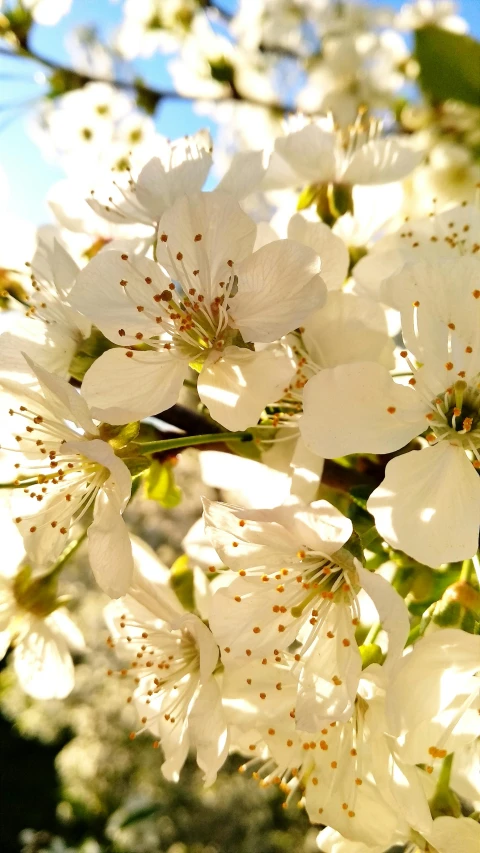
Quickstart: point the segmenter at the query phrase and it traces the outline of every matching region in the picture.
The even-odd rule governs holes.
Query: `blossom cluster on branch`
[[[240,123],[251,87],[255,102],[279,102],[265,67],[252,69],[244,55],[269,65],[272,55],[308,62],[308,79],[296,102],[305,112],[273,119],[245,134],[226,169],[224,144],[214,145],[207,130],[170,142],[139,109],[143,84],[133,83],[136,108],[122,83],[81,77],[43,104],[36,132],[62,153],[68,178],[52,190],[50,201],[57,223],[38,230],[31,258],[0,259],[5,329],[0,336],[2,519],[8,556],[0,574],[0,655],[12,646],[15,672],[24,690],[35,699],[65,698],[75,686],[73,653],[89,654],[60,587],[62,572],[85,538],[94,581],[110,601],[105,607],[109,645],[120,661],[108,677],[129,680],[135,723],[130,737],[151,736],[165,778],[176,781],[190,752],[210,786],[231,751],[245,756],[241,770],[306,809],[323,853],[383,853],[395,845],[436,853],[475,853],[480,841],[478,767],[480,752],[480,219],[474,134],[469,134],[479,110],[467,100],[404,104],[396,119],[379,120],[378,108],[390,109],[399,70],[383,71],[393,18],[368,7],[322,2],[242,3],[233,18],[211,2],[126,2],[116,47],[127,57],[180,47],[183,62],[209,65],[209,80],[187,96],[230,102]],[[185,447],[198,451],[205,485],[219,490],[215,501],[199,494],[198,520],[184,541],[184,553],[169,569],[136,534],[127,518],[130,501],[153,500],[172,510],[182,501],[174,469]],[[27,39],[33,16],[49,24],[53,1],[23,2],[5,10],[2,32],[11,52],[35,59]],[[452,4],[418,0],[405,6],[394,26],[449,33],[461,29]],[[202,35],[211,13],[237,36],[235,45],[214,29],[211,38],[222,41],[221,63]],[[448,114],[456,140],[443,138]]]

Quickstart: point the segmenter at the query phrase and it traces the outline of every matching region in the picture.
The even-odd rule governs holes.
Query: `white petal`
[[[313,309],[321,307],[326,297],[325,285],[319,274],[320,260],[313,250],[291,240],[283,240],[270,243],[262,247],[238,266],[238,291],[231,303],[231,313],[235,323],[246,341],[271,342],[298,327]]]
[[[480,848],[480,824],[476,820],[466,817],[455,818],[447,816],[442,816],[434,819],[432,830],[427,836],[430,844],[440,853],[477,853]]]
[[[96,580],[101,589],[112,598],[118,598],[126,593],[131,583],[133,572],[133,562],[131,545],[127,529],[122,517],[119,504],[114,493],[103,490],[98,495],[95,502],[94,519],[88,530],[88,545],[90,565]]]
[[[386,368],[372,362],[358,362],[321,371],[308,381],[304,390],[304,413],[300,421],[300,430],[306,446],[325,458],[334,458],[356,452],[388,453],[401,447],[425,430],[427,423],[425,419],[426,407],[417,393],[413,389],[395,384]]]
[[[69,367],[78,347],[78,338],[70,336],[68,328],[58,325],[48,326],[42,321],[29,317],[16,322],[12,330],[0,335],[0,353],[1,375],[19,382],[31,384],[36,378],[26,364],[24,354],[30,357],[34,363],[38,364],[50,372],[62,377],[69,377]]]
[[[62,300],[68,303],[68,299],[69,295],[79,271],[79,268],[70,255],[58,240],[54,238],[54,242],[52,256],[52,269],[54,284]]]
[[[204,780],[206,787],[214,783],[218,771],[223,764],[228,754],[228,731],[224,712],[222,706],[220,689],[214,677],[210,677],[200,688],[189,716],[189,732],[192,744],[197,752],[197,764],[204,772]]]
[[[154,221],[158,221],[164,212],[180,197],[187,193],[191,193],[201,189],[206,179],[212,163],[212,158],[209,152],[201,150],[196,158],[188,158],[174,165],[174,168],[167,169],[159,157],[152,158],[141,171],[137,181],[136,195],[141,205],[147,209]]]
[[[384,309],[377,303],[349,293],[328,293],[326,304],[320,309],[309,316],[304,322],[303,340],[311,357],[319,366],[326,368],[359,361],[369,361],[376,362],[390,369],[394,366],[393,351],[394,345],[388,334],[388,328]]]
[[[335,180],[335,162],[334,155],[335,135],[330,132],[326,132],[313,123],[297,131],[289,134],[285,137],[277,139],[275,143],[275,152],[282,157],[301,179],[320,183]]]
[[[211,302],[218,294],[220,281],[227,281],[236,268],[236,264],[250,254],[254,244],[256,228],[254,222],[244,213],[235,199],[226,193],[216,191],[212,193],[197,193],[181,198],[162,216],[159,226],[159,238],[157,246],[157,260],[167,269],[174,279],[182,281],[187,290],[191,284]],[[193,278],[193,270],[198,270],[198,274]],[[177,260],[177,255],[181,255],[181,260]],[[191,277],[190,284],[186,275]]]
[[[323,472],[324,462],[326,461],[306,447],[302,438],[300,436],[296,442],[294,451],[291,460],[292,477],[290,494],[307,503],[315,499]],[[278,497],[277,504],[282,503]]]
[[[95,417],[111,424],[123,424],[162,412],[176,403],[184,380],[188,373],[188,362],[175,356],[168,351],[135,351],[133,357],[127,357],[126,352],[122,347],[106,351],[96,360],[85,376],[82,389]]]
[[[298,697],[296,708],[296,724],[299,729],[315,733],[320,730],[325,719],[347,721],[351,717],[362,669],[361,657],[356,643],[351,610],[349,606],[333,604],[323,625],[317,642],[310,648],[301,666]],[[329,632],[335,636],[331,639],[326,636]]]
[[[274,469],[266,464],[232,454],[225,453],[218,451],[205,451],[200,454],[200,465],[202,482],[206,485],[222,490],[226,502],[249,508],[271,508],[283,503],[289,494],[290,480],[286,473]]]
[[[357,184],[383,184],[400,180],[410,173],[420,163],[424,156],[423,152],[416,151],[395,137],[372,140],[357,149],[341,179],[346,183]]]
[[[435,568],[443,563],[468,559],[476,553],[478,545],[478,528],[480,516],[480,483],[478,475],[462,449],[443,441],[432,447],[410,452],[390,461],[386,468],[384,481],[370,496],[367,507],[374,517],[379,534],[391,545],[402,550],[420,562]]]
[[[389,731],[398,740],[395,749],[408,763],[429,763],[431,759],[428,750],[444,733],[450,706],[455,710],[478,688],[477,670],[480,651],[480,637],[455,629],[443,629],[419,640],[411,653],[404,657],[393,674],[387,691],[386,710]],[[453,752],[457,743],[464,739],[463,733],[456,733],[454,728],[446,745]],[[475,732],[470,734],[470,740],[475,739]]]
[[[131,494],[131,476],[129,470],[121,459],[115,455],[114,451],[108,443],[98,438],[88,441],[83,440],[66,442],[63,447],[66,452],[78,453],[107,468],[110,472],[110,476],[101,487],[115,494],[122,512]]]
[[[279,347],[270,347],[257,352],[229,345],[220,356],[212,355],[203,368],[198,380],[197,389],[201,400],[209,409],[212,418],[230,430],[243,430],[255,425],[266,405],[278,400],[289,383],[294,371],[291,361],[284,350]]]
[[[137,333],[142,333],[145,339],[159,334],[159,328],[154,319],[155,303],[153,297],[167,288],[170,280],[155,262],[146,258],[114,250],[107,250],[96,255],[79,274],[70,296],[70,301],[73,306],[90,318],[99,329],[112,341],[119,344],[138,344]],[[137,311],[138,306],[145,308],[152,306],[152,310]],[[119,282],[127,282],[123,286]]]
[[[83,429],[87,433],[91,435],[99,434],[97,428],[93,422],[88,406],[81,393],[76,389],[64,378],[50,373],[39,365],[33,363],[29,357],[24,354],[25,360],[37,377],[48,403],[52,398],[58,413],[63,419],[72,421]]]
[[[209,679],[215,668],[219,657],[219,649],[210,629],[194,614],[190,613],[185,613],[174,626],[186,631],[194,637],[199,653],[200,658],[199,665],[201,679],[205,682]]]
[[[240,151],[235,153],[230,164],[229,168],[219,183],[216,189],[228,193],[238,200],[245,198],[253,192],[257,190],[265,174],[266,169],[263,164],[263,151]]]
[[[341,288],[344,283],[348,273],[350,259],[348,250],[343,240],[336,236],[328,226],[321,222],[310,222],[297,212],[290,220],[288,227],[288,237],[314,249],[321,258],[321,275],[328,290],[336,290]]]
[[[86,647],[84,638],[82,633],[71,617],[66,608],[59,608],[51,613],[47,618],[46,622],[58,633],[62,635],[66,641],[69,648],[79,652],[84,651]]]
[[[353,530],[352,522],[347,518],[335,507],[324,500],[319,500],[306,507],[298,507],[294,505],[284,510],[285,513],[290,512],[292,517],[289,527],[293,530],[298,538],[299,543],[314,550],[319,550],[329,555],[334,553],[344,545],[351,535]]]
[[[301,565],[300,560],[295,556],[298,549],[298,543],[294,536],[278,521],[278,514],[271,510],[254,510],[230,506],[203,498],[206,532],[223,563],[234,570],[251,569],[256,567],[268,570],[274,570],[280,565]],[[239,521],[247,522],[242,526]]]
[[[39,619],[34,619],[28,632],[14,650],[14,668],[23,690],[31,696],[37,699],[65,698],[74,687],[74,669],[72,659],[63,636],[51,630],[45,622]]]

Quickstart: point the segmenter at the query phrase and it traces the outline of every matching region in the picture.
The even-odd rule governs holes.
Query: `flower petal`
[[[240,200],[246,197],[258,189],[266,170],[263,164],[263,151],[254,150],[250,151],[239,151],[234,154],[228,170],[220,181],[216,189],[229,194],[236,199]]]
[[[290,359],[281,347],[269,347],[257,352],[234,346],[228,346],[219,357],[215,354],[207,361],[200,374],[197,385],[197,390],[201,400],[209,409],[211,417],[229,430],[243,430],[255,425],[266,405],[277,400],[288,385],[294,372],[294,368]]]
[[[25,353],[24,356],[25,360],[39,381],[47,403],[53,402],[55,412],[59,417],[68,421],[72,421],[83,429],[87,433],[91,435],[98,435],[98,430],[92,420],[88,405],[80,392],[76,389],[64,378],[50,373],[42,367],[34,363]]]
[[[297,212],[290,220],[288,227],[288,238],[294,240],[312,248],[321,258],[321,275],[328,291],[340,289],[344,283],[347,276],[350,260],[348,249],[342,239],[334,234],[328,226],[321,222],[309,222],[306,218]]]
[[[79,274],[70,296],[70,303],[89,318],[112,342],[120,344],[139,344],[135,334],[141,333],[144,338],[158,336],[159,328],[150,312],[143,310],[146,306],[152,306],[152,314],[155,304],[152,297],[168,288],[170,280],[155,262],[146,258],[114,250],[106,250],[95,256]]]
[[[319,310],[312,313],[304,322],[303,340],[310,356],[322,368],[335,367],[339,365],[360,361],[364,362],[370,360],[390,369],[394,366],[393,352],[394,344],[389,336],[385,312],[379,304],[347,292],[328,293],[326,304]]]
[[[188,362],[175,356],[168,351],[135,351],[132,357],[127,357],[127,351],[121,347],[106,352],[96,360],[85,376],[82,389],[94,416],[110,424],[125,424],[164,411],[176,403],[184,380],[188,372]]]
[[[69,695],[74,686],[74,669],[73,662],[64,637],[52,629],[42,619],[33,619],[29,630],[14,650],[14,666],[17,677],[24,691],[29,695],[37,699],[62,699]]]
[[[216,679],[212,676],[201,685],[190,713],[188,721],[192,746],[197,752],[197,764],[204,772],[204,780],[205,786],[209,786],[215,781],[218,771],[223,764],[228,754],[229,745],[227,724],[222,706],[221,693]]]
[[[133,573],[133,561],[131,545],[127,529],[122,517],[120,504],[116,495],[113,491],[102,490],[98,495],[95,502],[93,522],[88,529],[88,545],[90,565],[96,580],[101,589],[112,598],[118,598],[127,592],[131,582]]]
[[[424,156],[423,152],[416,151],[398,138],[390,137],[382,139],[374,139],[359,147],[350,160],[342,179],[345,183],[356,184],[383,184],[400,180],[410,173],[422,160]]]
[[[256,227],[253,221],[245,214],[236,200],[226,193],[216,191],[212,193],[198,193],[180,198],[162,217],[159,226],[159,239],[157,245],[157,259],[175,280],[181,280],[186,290],[192,285],[210,302],[218,295],[220,281],[227,281],[238,263],[251,253],[255,239]],[[199,270],[194,277],[192,272]]]
[[[390,461],[386,468],[384,481],[370,496],[367,507],[374,517],[378,532],[389,544],[404,551],[418,561],[433,567],[470,558],[476,553],[478,545],[478,529],[480,514],[480,478],[462,448],[455,446],[444,441],[419,451],[412,451]]]
[[[280,240],[265,245],[240,264],[236,270],[238,277],[238,291],[231,303],[231,313],[235,323],[245,340],[267,343],[275,340],[301,325],[310,312],[323,304],[326,297],[326,287],[319,274],[320,262],[318,255],[311,249],[291,240]]]
[[[387,453],[402,447],[426,429],[425,414],[427,410],[419,395],[410,388],[395,384],[386,368],[372,362],[358,362],[321,371],[308,381],[304,390],[304,412],[300,422],[300,430],[306,446],[325,458],[334,458],[357,452]]]

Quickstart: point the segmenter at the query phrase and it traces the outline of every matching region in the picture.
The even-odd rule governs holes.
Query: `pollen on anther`
[[[445,365],[446,370],[450,371],[451,370],[452,370],[454,366],[452,362],[447,362]],[[480,295],[480,290],[479,293]]]
[[[396,411],[396,407],[392,406],[390,406],[387,408],[387,412],[391,414],[394,414]]]

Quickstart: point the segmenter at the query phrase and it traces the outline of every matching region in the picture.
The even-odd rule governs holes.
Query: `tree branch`
[[[183,94],[173,89],[158,89],[149,86],[138,80],[130,81],[104,76],[98,76],[76,71],[39,54],[28,47],[19,47],[15,50],[10,50],[0,47],[0,55],[10,57],[27,59],[38,63],[54,72],[58,76],[63,77],[64,90],[58,92],[58,96],[72,90],[79,89],[88,83],[95,82],[105,83],[115,88],[135,93],[140,104],[142,100],[154,106],[164,100],[174,100],[187,102],[198,101],[209,101],[215,103],[224,103],[228,101],[241,102],[252,105],[289,114],[296,113],[296,108],[281,102],[266,102],[251,95],[247,96],[240,93],[234,84],[229,84],[230,90],[229,95],[218,98]]]

